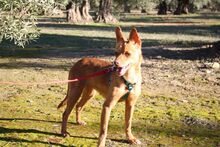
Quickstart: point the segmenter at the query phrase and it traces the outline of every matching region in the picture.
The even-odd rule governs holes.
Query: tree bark
[[[83,0],[82,5],[81,3],[81,7],[80,8],[80,3],[75,2],[71,1],[70,1],[66,7],[67,15],[67,21],[73,23],[80,23],[93,22],[93,20],[89,13],[90,6],[88,0]]]
[[[218,42],[213,43],[213,47],[212,47],[214,51],[215,54],[219,56],[220,56],[220,41],[216,41]]]
[[[189,0],[178,0],[178,5],[176,11],[175,10],[174,15],[188,14],[188,12]]]
[[[93,20],[90,14],[89,13],[90,5],[88,1],[89,0],[83,0],[82,6],[81,9],[81,13],[82,17],[85,22],[93,22]]]
[[[111,14],[111,4],[112,0],[100,0],[100,2],[98,14],[96,18],[96,22],[112,23],[114,23],[118,22],[116,18]]]
[[[147,11],[143,6],[141,9],[141,13],[147,13]]]
[[[77,5],[76,6],[76,10],[75,8],[77,22],[83,22],[82,16],[81,15],[80,8],[79,4]]]
[[[165,0],[161,2],[160,1],[158,13],[156,14],[161,15],[166,15],[167,13],[167,4]]]
[[[123,0],[124,8],[124,13],[130,13],[132,11],[130,9],[132,8],[128,5],[128,1],[127,0]]]
[[[68,21],[69,20],[69,16],[70,14],[69,9],[73,8],[72,7],[72,2],[69,2],[66,6],[66,20]]]
[[[74,5],[77,5],[73,2],[69,2],[67,6],[66,5],[67,17],[67,21],[73,23],[77,23],[76,10],[75,12],[76,6]]]

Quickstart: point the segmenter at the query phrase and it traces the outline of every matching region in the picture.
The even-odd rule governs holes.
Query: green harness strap
[[[128,97],[131,91],[134,87],[134,85],[137,83],[133,83],[133,84],[129,82],[122,76],[122,80],[123,80],[125,85],[126,85],[127,90],[128,88],[128,92],[124,94],[121,98],[121,99],[126,100]]]

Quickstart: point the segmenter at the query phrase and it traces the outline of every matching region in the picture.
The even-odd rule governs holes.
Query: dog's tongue
[[[123,76],[125,74],[126,70],[126,68],[125,67],[121,67],[117,69],[119,76]]]

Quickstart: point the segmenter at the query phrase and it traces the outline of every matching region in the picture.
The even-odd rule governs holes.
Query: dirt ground
[[[144,53],[143,74],[143,86],[150,95],[167,95],[177,97],[182,97],[184,100],[184,97],[220,97],[220,72],[219,68],[213,68],[214,62],[219,63],[219,58],[211,59],[207,58],[205,60],[203,55],[211,54],[206,51],[201,51],[201,49],[191,48],[190,49],[186,48],[180,48],[162,47],[153,50],[148,48],[144,49]],[[151,57],[147,58],[146,56]]]
[[[196,97],[213,97],[220,98],[220,67],[213,67],[214,64],[219,64],[220,60],[216,53],[212,53],[212,48],[182,48],[184,47],[179,48],[170,46],[154,46],[152,47],[143,47],[142,50],[144,59],[142,65],[142,69],[143,85],[142,83],[143,92],[148,95],[153,96],[159,95],[163,96],[178,97],[185,99]],[[98,53],[102,55],[98,57],[111,62],[115,59],[112,55],[114,51],[109,49],[105,51],[92,49],[88,52],[78,52],[77,55],[73,53],[62,54],[61,56],[72,56],[75,62],[80,59],[78,56],[85,57],[97,57]]]

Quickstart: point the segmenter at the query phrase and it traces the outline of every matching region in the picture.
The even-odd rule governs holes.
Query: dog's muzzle
[[[130,65],[131,64],[129,64],[125,66],[121,66],[123,67],[119,66],[119,63],[115,61],[114,64],[115,70],[119,76],[123,76],[127,71]]]

